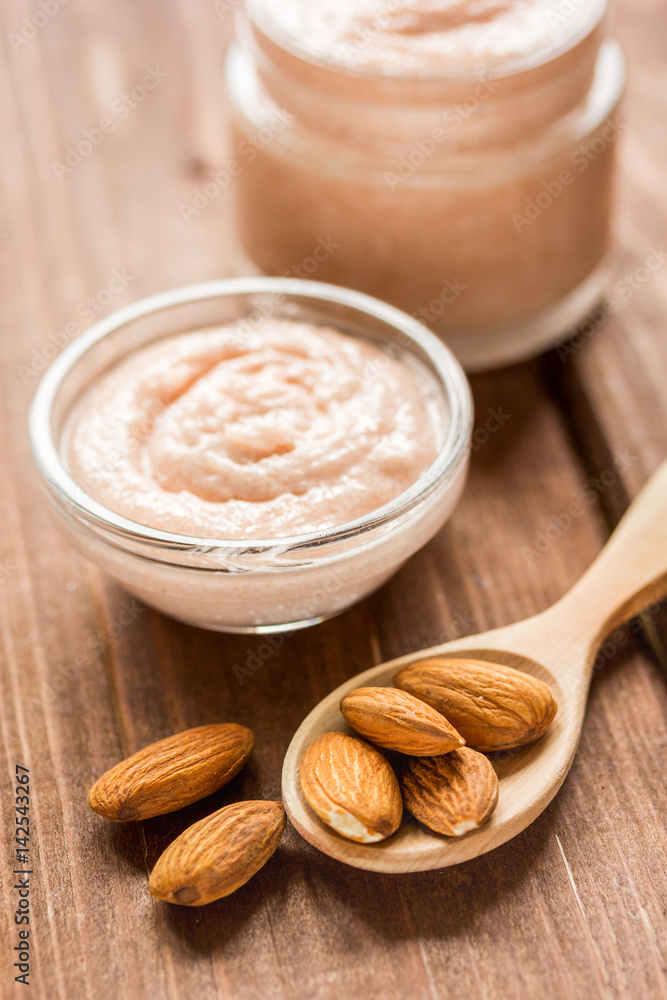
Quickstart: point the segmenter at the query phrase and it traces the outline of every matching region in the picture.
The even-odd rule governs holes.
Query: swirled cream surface
[[[251,7],[261,21],[277,30],[283,42],[296,50],[333,65],[354,67],[381,74],[429,76],[485,73],[496,67],[512,66],[568,44],[568,40],[583,36],[599,21],[605,6],[604,0],[576,0],[565,7],[562,0],[315,0],[252,0]]]
[[[312,532],[347,522],[375,510],[410,486],[434,459],[443,429],[435,388],[427,372],[365,341],[328,328],[285,320],[264,319],[249,328],[245,322],[177,335],[132,353],[94,383],[79,402],[70,423],[67,451],[71,474],[86,492],[111,510],[147,526],[178,533],[213,538],[271,538]]]

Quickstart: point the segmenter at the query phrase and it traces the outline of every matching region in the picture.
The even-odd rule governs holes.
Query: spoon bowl
[[[574,759],[582,726],[591,674],[600,643],[613,629],[667,595],[667,463],[663,464],[637,496],[599,556],[577,584],[551,608],[527,620],[413,653],[376,666],[350,679],[321,701],[301,724],[290,744],[283,766],[283,799],[290,821],[306,840],[331,857],[362,869],[394,873],[428,870],[458,864],[491,850],[520,833],[544,810],[562,784]],[[362,845],[342,837],[321,821],[305,802],[299,779],[300,761],[309,743],[328,731],[341,731],[355,736],[338,709],[342,698],[357,687],[391,686],[394,674],[403,666],[431,657],[463,657],[496,662],[533,675],[550,686],[560,707],[548,732],[533,744],[488,755],[500,780],[499,802],[487,824],[459,838],[440,836],[406,814],[398,831],[383,842]]]

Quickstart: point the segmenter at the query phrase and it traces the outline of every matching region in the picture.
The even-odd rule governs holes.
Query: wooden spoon
[[[326,854],[359,868],[390,873],[421,871],[461,863],[491,850],[520,833],[545,809],[565,779],[577,749],[593,665],[603,639],[623,623],[667,595],[667,465],[665,461],[639,493],[601,553],[576,585],[551,608],[524,621],[439,645],[376,666],[350,679],[318,704],[297,730],[285,757],[282,782],[283,799],[290,820],[303,837]],[[383,842],[366,846],[343,838],[320,821],[306,803],[300,787],[299,768],[302,755],[310,742],[329,730],[352,733],[339,711],[340,700],[356,687],[390,685],[398,668],[417,660],[435,656],[456,657],[460,655],[501,663],[537,676],[552,687],[560,708],[547,734],[531,746],[491,756],[500,780],[499,804],[487,825],[458,839],[436,834],[407,816],[398,832]]]

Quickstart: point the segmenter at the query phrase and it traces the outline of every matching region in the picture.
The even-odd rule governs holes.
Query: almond
[[[395,688],[358,688],[342,698],[340,709],[347,723],[364,737],[379,746],[413,756],[435,756],[463,746],[465,742],[452,726],[441,714],[412,695]]]
[[[506,750],[532,742],[542,736],[552,722],[557,710],[557,704],[549,687],[534,677],[522,671],[499,664],[471,659],[438,658],[418,661],[401,669],[394,677],[394,684],[400,689],[412,694],[434,708],[448,719],[469,746],[481,751]]]
[[[402,802],[397,779],[388,761],[378,750],[363,741],[338,732],[331,732],[323,735],[308,746],[302,759],[300,770],[301,787],[307,802],[321,820],[346,838],[363,843],[377,842],[391,835],[399,827],[402,816]]]
[[[474,750],[466,747],[449,754],[406,761],[400,776],[400,785],[405,807],[414,817],[436,832],[457,837],[481,826],[487,821],[497,803],[498,797],[498,780],[492,765],[486,757]]]
[[[254,739],[252,732],[244,726],[227,723],[192,728],[147,746],[108,771],[94,784],[89,793],[89,804],[94,811],[112,821],[140,820],[170,812],[190,804],[212,793],[232,780],[246,761],[253,747]]]
[[[225,807],[187,828],[160,856],[150,876],[149,891],[158,898],[171,903],[192,906],[200,906],[229,895],[243,885],[266,864],[277,848],[286,823],[285,812],[282,802],[262,801],[243,801]]]

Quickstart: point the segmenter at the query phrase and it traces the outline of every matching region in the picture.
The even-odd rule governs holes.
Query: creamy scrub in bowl
[[[372,512],[412,485],[434,460],[447,420],[435,383],[423,372],[382,352],[380,347],[329,328],[283,319],[261,319],[249,333],[240,323],[177,335],[133,353],[88,389],[75,412],[67,455],[72,475],[94,498],[116,512],[148,526],[182,534],[244,540],[304,534],[329,529]]]
[[[181,620],[222,631],[272,631],[301,627],[338,613],[380,585],[448,520],[464,485],[468,462],[472,413],[468,381],[450,352],[420,324],[391,307],[354,292],[312,282],[251,278],[208,283],[154,296],[101,321],[66,348],[44,376],[31,410],[30,438],[44,486],[67,537],[85,555],[146,602]]]

